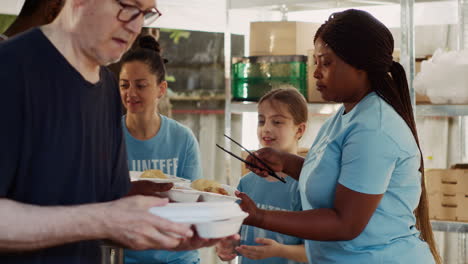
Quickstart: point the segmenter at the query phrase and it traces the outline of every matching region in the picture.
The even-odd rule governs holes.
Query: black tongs
[[[239,157],[235,154],[229,151],[217,144],[215,145],[235,158],[243,162],[249,166],[255,168],[257,168],[261,170],[265,170],[269,173],[268,174],[284,183],[286,183],[285,179],[277,175],[274,170],[270,167],[263,161],[236,141],[230,137],[225,134],[224,135],[225,137],[229,139],[245,151],[251,156],[262,164],[266,168],[262,168]]]

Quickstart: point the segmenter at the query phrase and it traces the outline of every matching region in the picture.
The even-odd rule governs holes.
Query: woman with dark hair
[[[173,175],[190,180],[195,180],[201,177],[201,167],[199,149],[196,139],[191,130],[174,120],[162,115],[158,111],[159,101],[167,91],[165,60],[161,57],[159,43],[151,36],[144,36],[139,39],[137,48],[131,50],[124,55],[121,61],[122,67],[119,78],[120,91],[122,102],[127,111],[126,115],[122,117],[122,124],[124,131],[128,157],[129,169],[135,171],[142,171],[152,169],[162,170],[165,174]],[[185,264],[195,264],[199,263],[198,251],[192,251],[174,252],[158,250],[137,251],[125,250],[125,263],[162,263]]]
[[[281,171],[298,180],[303,212],[270,211],[257,208],[247,196],[240,193],[242,208],[250,214],[244,223],[262,228],[306,239],[306,248],[310,263],[442,263],[435,247],[431,226],[428,219],[426,193],[424,185],[424,169],[405,72],[401,65],[392,59],[394,43],[391,33],[384,25],[367,12],[352,9],[333,14],[319,29],[314,39],[315,47],[314,57],[317,67],[314,73],[318,89],[325,100],[343,103],[341,109],[324,124],[305,159],[298,156],[268,148],[259,150],[255,153],[276,171]],[[250,168],[258,175],[267,176],[266,171]],[[261,166],[254,158],[247,160]]]

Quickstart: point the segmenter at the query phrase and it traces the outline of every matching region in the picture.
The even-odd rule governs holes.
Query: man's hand
[[[157,206],[163,206],[167,204],[168,200],[154,197],[144,196],[132,196],[104,204],[100,214],[100,219],[103,226],[104,237],[108,238],[129,248],[137,250],[156,249],[166,249],[170,250],[179,247],[184,240],[193,236],[193,232],[189,225],[175,223],[149,213],[149,208]]]
[[[173,186],[173,184],[171,183],[156,183],[151,181],[145,180],[141,180],[137,181],[133,181],[131,184],[131,188],[127,196],[137,195],[154,196],[158,196],[156,193],[169,191]]]
[[[250,259],[257,260],[274,257],[279,256],[283,245],[279,243],[274,240],[265,238],[256,238],[255,242],[261,245],[256,246],[251,246],[243,245],[236,248],[237,251],[245,257]]]
[[[240,240],[240,236],[238,234],[231,238],[227,238],[220,241],[216,244],[216,252],[219,258],[223,261],[229,261],[234,259],[237,255],[236,251],[235,250],[236,245],[238,245]]]

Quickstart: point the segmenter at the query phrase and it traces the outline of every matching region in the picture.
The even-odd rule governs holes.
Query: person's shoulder
[[[0,51],[2,62],[5,62],[5,59],[12,58],[17,60],[32,52],[33,48],[36,47],[41,36],[39,35],[41,34],[40,29],[34,28],[6,40],[0,42]],[[20,58],[17,54],[21,54]],[[30,44],[34,43],[34,45]]]
[[[41,36],[42,32],[38,28],[34,28],[8,39],[8,40],[0,42],[0,56],[1,60],[0,67],[0,72],[1,72],[10,76],[15,76],[14,71],[24,71],[27,73],[31,68],[35,68],[35,70],[39,70],[44,66],[44,62],[47,58],[47,54],[43,53],[45,43],[45,36]]]
[[[359,107],[347,127],[346,133],[349,135],[364,136],[368,141],[377,140],[381,146],[397,152],[403,152],[409,155],[416,155],[418,152],[418,148],[415,140],[409,127],[400,115],[396,112],[394,108],[381,98],[381,97],[374,93],[372,96],[365,98],[367,100],[357,106]]]
[[[106,80],[118,83],[117,78],[117,76],[107,67],[102,66],[101,69],[101,74]]]
[[[243,176],[242,177],[240,181],[242,183],[247,183],[257,179],[257,177],[261,177],[252,172],[249,172]]]
[[[402,119],[394,109],[391,105],[390,105],[374,92],[365,97],[350,113],[351,117],[348,122],[355,127],[363,129],[374,130],[380,130],[384,129],[389,122],[396,125],[401,128],[404,123]]]
[[[253,181],[255,181],[258,176],[254,173],[252,172],[248,172],[248,173],[241,177],[241,178],[238,185],[238,189],[243,192],[249,192],[249,186],[252,186]]]
[[[161,115],[163,122],[166,122],[168,128],[171,135],[175,135],[179,137],[183,136],[186,137],[190,137],[190,138],[194,137],[193,133],[191,129],[185,125],[173,119],[163,115]]]

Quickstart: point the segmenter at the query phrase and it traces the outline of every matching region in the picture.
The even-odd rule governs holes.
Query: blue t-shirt
[[[196,139],[191,130],[174,120],[161,115],[161,124],[160,129],[157,134],[153,138],[146,140],[138,140],[131,135],[126,127],[125,116],[122,117],[122,124],[124,132],[128,155],[129,170],[142,171],[149,169],[159,169],[166,173],[194,181],[202,176],[199,148]],[[131,263],[150,264],[159,263],[182,264],[196,264],[199,260],[199,255],[197,250],[176,252],[159,250],[151,250],[141,251],[125,250],[125,262],[129,264]]]
[[[411,131],[404,121],[389,104],[373,92],[368,95],[348,113],[344,115],[344,106],[323,125],[305,160],[300,177],[299,184],[303,209],[333,208],[334,199],[337,183],[357,192],[369,194],[384,194],[380,203],[363,232],[352,241],[335,241],[327,242],[306,240],[306,246],[309,260],[313,263],[348,263],[352,264],[371,263],[420,263],[429,264],[434,262],[428,245],[419,238],[420,232],[416,229],[414,211],[418,204],[421,194],[420,153]]]
[[[301,204],[297,181],[291,178],[287,178],[287,183],[277,182],[270,182],[258,176],[252,172],[243,176],[238,186],[238,190],[247,194],[256,204],[258,208],[269,210],[296,211],[301,211]],[[246,245],[258,245],[255,241],[256,238],[266,238],[274,240],[282,244],[291,245],[295,245],[304,244],[304,240],[299,238],[247,225],[241,226],[241,244]],[[268,264],[272,263],[279,264],[297,264],[297,262],[283,258],[276,257],[259,260],[253,260],[240,256],[240,264],[248,264],[252,263],[259,264]]]
[[[130,187],[126,154],[121,122],[121,108],[118,84],[112,73],[105,68],[101,68],[99,82],[94,84],[88,82],[63,56],[40,30],[36,28],[8,40],[0,43],[0,88],[3,100],[0,106],[0,111],[3,115],[2,121],[5,126],[0,129],[0,197],[28,204],[47,206],[66,206],[109,201],[119,198],[127,193]],[[0,263],[49,264],[63,264],[100,263],[101,259],[98,241],[84,241],[55,247],[8,256],[4,253],[0,253]]]
[[[125,120],[125,116],[122,117],[122,122],[128,154],[128,164],[131,171],[142,171],[150,169],[158,169],[167,174],[191,180],[195,180],[202,177],[199,146],[195,137],[190,129],[170,118],[160,115],[161,119],[161,124],[160,129],[157,134],[153,138],[146,140],[139,140],[133,137],[129,132],[126,126]]]

